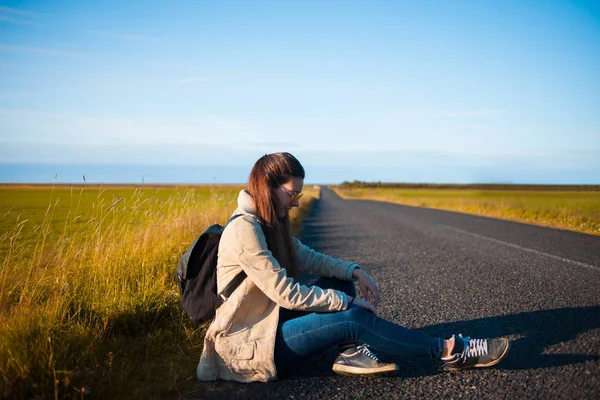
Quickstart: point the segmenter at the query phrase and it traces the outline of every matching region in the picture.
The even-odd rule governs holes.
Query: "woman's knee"
[[[372,313],[361,307],[352,304],[347,310],[340,312],[343,317],[343,323],[346,339],[358,339],[364,332],[372,327],[375,322],[372,318],[373,317],[377,318]]]
[[[364,323],[370,316],[374,316],[374,314],[359,306],[352,304],[348,309],[344,311],[346,319],[349,321],[354,322]]]

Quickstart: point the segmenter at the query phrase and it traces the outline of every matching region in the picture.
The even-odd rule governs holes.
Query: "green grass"
[[[193,196],[188,203],[204,202],[203,200],[214,196],[216,188],[199,187],[188,190],[184,189],[153,187],[140,188],[85,186],[72,187],[58,186],[56,187],[35,187],[31,188],[9,187],[0,187],[0,226],[3,232],[9,232],[14,228],[24,226],[19,235],[22,243],[28,243],[39,239],[39,229],[45,229],[46,240],[53,243],[58,239],[68,237],[71,233],[89,229],[89,225],[96,226],[102,219],[104,224],[121,219],[126,219],[129,224],[137,224],[144,219],[144,213],[155,212],[170,212],[166,208],[176,206],[171,200],[182,200],[185,195]],[[234,197],[239,188],[222,187],[218,191]]]
[[[0,249],[3,266],[0,277],[0,398],[73,398],[90,394],[94,398],[159,398],[185,387],[187,381],[195,379],[193,373],[201,351],[203,329],[194,329],[181,311],[174,272],[178,259],[199,233],[212,223],[224,223],[236,206],[237,194],[241,187],[151,188],[93,187],[0,188]],[[312,204],[310,195],[302,202],[305,208]]]
[[[367,187],[340,186],[333,189],[344,198],[371,199],[415,206],[435,208],[486,216],[575,231],[596,235],[600,235],[600,190],[588,190],[570,191],[565,188],[561,190],[514,190],[504,189],[436,188]]]

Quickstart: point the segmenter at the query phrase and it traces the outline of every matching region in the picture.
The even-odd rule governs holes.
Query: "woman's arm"
[[[354,279],[357,283],[364,299],[370,302],[376,307],[380,300],[380,292],[378,287],[371,277],[355,263],[331,257],[318,252],[301,243],[298,239],[294,238],[296,246],[297,257],[299,265],[302,266],[304,271],[314,275],[329,277],[336,277],[343,280],[350,280]]]
[[[313,286],[309,287],[302,285],[287,275],[285,268],[281,267],[268,248],[264,234],[260,225],[255,222],[240,218],[234,222],[232,240],[226,244],[236,260],[254,284],[273,301],[285,308],[312,311],[336,311],[346,309],[348,300],[345,294],[339,291],[330,289],[323,289]]]
[[[296,257],[298,265],[302,270],[310,274],[325,277],[335,277],[342,280],[353,280],[353,271],[360,268],[358,264],[353,262],[334,258],[318,252],[311,248],[303,244],[296,238],[293,239],[296,251]]]

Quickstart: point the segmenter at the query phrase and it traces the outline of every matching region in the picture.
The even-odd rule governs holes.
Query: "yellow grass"
[[[193,372],[201,351],[203,329],[193,329],[180,308],[178,291],[174,275],[178,259],[198,234],[213,223],[224,223],[236,206],[238,187],[207,187],[188,189],[79,188],[75,190],[46,188],[49,204],[24,204],[36,196],[19,196],[20,188],[2,188],[2,234],[0,245],[3,265],[0,278],[0,396],[4,398],[72,398],[89,394],[94,398],[159,398],[184,386],[187,381],[194,379]],[[303,208],[310,207],[319,191],[312,190],[302,199]],[[18,201],[9,213],[6,190],[14,190],[9,197]],[[70,204],[62,210],[58,204]],[[303,209],[295,218],[307,213]],[[29,212],[30,219],[21,218]]]

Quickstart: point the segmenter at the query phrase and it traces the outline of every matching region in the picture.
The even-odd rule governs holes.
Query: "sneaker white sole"
[[[355,367],[339,364],[334,364],[332,370],[336,373],[342,375],[351,376],[374,377],[381,377],[396,376],[398,372],[398,365],[390,363],[384,366],[375,368],[365,368]]]

